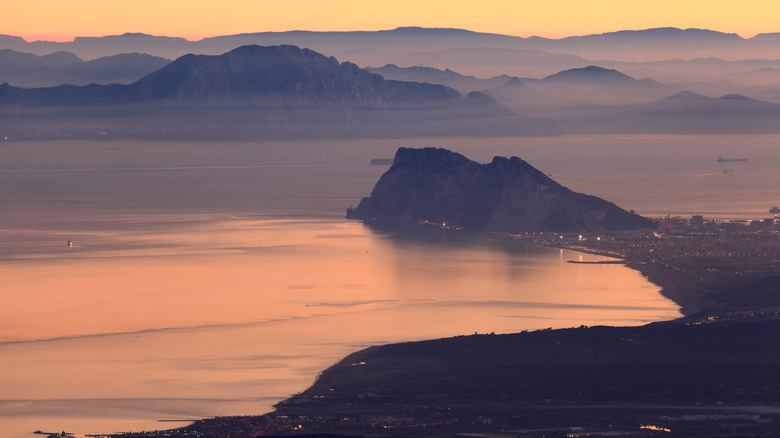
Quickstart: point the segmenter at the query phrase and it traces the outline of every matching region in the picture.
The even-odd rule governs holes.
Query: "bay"
[[[774,147],[777,137],[585,136],[558,138],[416,139],[297,143],[58,142],[0,143],[0,388],[0,426],[12,437],[28,436],[33,430],[65,430],[81,434],[166,428],[185,423],[157,422],[224,415],[261,414],[280,400],[309,386],[321,370],[354,350],[376,344],[469,334],[597,324],[632,325],[678,317],[677,306],[664,298],[639,273],[618,265],[584,265],[565,263],[571,259],[594,260],[596,256],[493,240],[436,236],[426,239],[401,239],[343,219],[344,210],[367,194],[386,167],[368,165],[370,159],[391,157],[398,146],[445,146],[484,163],[496,155],[519,155],[574,190],[594,194],[649,215],[702,213],[727,217],[763,217],[770,204],[780,197],[775,169],[780,159]],[[751,157],[723,174],[717,155]]]

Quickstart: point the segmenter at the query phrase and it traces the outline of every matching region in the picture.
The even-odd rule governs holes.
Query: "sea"
[[[482,163],[495,156],[519,156],[572,190],[599,196],[649,217],[704,215],[705,219],[747,220],[771,217],[769,207],[780,204],[780,136],[595,135],[591,136],[231,142],[123,141],[0,142],[0,429],[4,438],[32,437],[33,431],[91,434],[168,429],[205,417],[262,414],[272,410],[274,404],[310,386],[320,372],[350,353],[372,345],[483,333],[505,333],[586,325],[637,325],[680,317],[679,308],[637,271],[615,264],[572,264],[567,261],[597,261],[604,257],[482,236],[436,233],[420,235],[390,234],[344,218],[346,208],[357,205],[388,167],[369,164],[372,158],[391,158],[398,147],[444,147]],[[748,160],[717,162],[718,156]]]

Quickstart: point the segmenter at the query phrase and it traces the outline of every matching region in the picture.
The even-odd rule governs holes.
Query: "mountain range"
[[[326,136],[374,136],[471,134],[496,132],[511,134],[538,132],[546,127],[542,121],[523,121],[484,94],[472,93],[464,97],[454,89],[442,85],[387,80],[347,62],[342,63],[313,51],[292,46],[244,46],[221,55],[186,55],[130,84],[46,87],[25,89],[6,84],[0,85],[0,109],[4,116],[0,123],[4,136],[15,138],[62,138],[99,136],[142,137],[166,135],[176,137],[205,136],[251,138],[255,137]]]
[[[171,62],[143,55],[125,55],[72,64],[79,59],[72,54],[58,53],[42,57],[14,52],[3,53],[19,59],[18,65],[80,66],[103,63],[120,66],[139,58],[166,65],[128,84],[100,84],[23,88],[4,83],[0,86],[0,136],[14,138],[170,137],[174,138],[209,137],[225,138],[378,137],[462,135],[551,135],[585,133],[762,133],[780,133],[780,105],[731,90],[710,98],[683,84],[666,84],[648,78],[636,79],[618,70],[592,65],[560,71],[539,79],[499,75],[486,80],[428,67],[401,68],[390,64],[381,69],[363,69],[354,64],[291,45],[273,46],[242,46],[220,55],[185,55]]]
[[[6,82],[18,87],[51,87],[66,84],[76,85],[120,83],[130,83],[167,65],[171,60],[146,54],[132,53],[124,53],[86,61],[69,52],[56,52],[41,56],[30,53],[19,52],[3,48],[0,52],[0,83]]]
[[[484,87],[481,92],[495,98],[499,103],[517,114],[549,118],[555,121],[561,133],[675,133],[682,134],[705,133],[780,133],[780,103],[751,98],[737,92],[731,92],[729,87],[718,88],[690,87],[694,89],[703,88],[719,97],[709,97],[689,90],[690,84],[666,84],[650,79],[636,79],[619,71],[592,65],[562,71],[540,79],[499,76],[483,80],[430,68],[402,68],[391,66],[373,70],[392,77],[404,77],[410,80],[425,80],[465,89]]]
[[[733,34],[701,29],[660,28],[639,30],[630,30],[556,39],[537,37],[522,37],[476,32],[460,29],[401,27],[383,31],[328,32],[295,31],[283,32],[265,32],[220,36],[191,41],[181,38],[156,36],[134,33],[101,37],[78,37],[69,42],[34,41],[28,42],[19,37],[0,35],[0,47],[42,55],[59,51],[70,51],[83,58],[93,58],[127,52],[146,53],[172,59],[188,53],[218,54],[242,45],[297,45],[362,64],[370,58],[370,51],[401,54],[464,48],[487,48],[533,50],[541,50],[553,53],[565,53],[595,59],[611,59],[627,61],[644,61],[664,59],[716,56],[728,59],[745,59],[744,54],[762,53],[764,58],[780,59],[780,33],[760,34],[748,39]],[[352,53],[364,59],[350,58],[347,53]]]
[[[100,74],[91,73],[99,66],[86,65],[76,68],[63,65],[53,69],[46,65],[56,57],[68,63],[123,54],[147,54],[173,60],[188,53],[218,55],[244,45],[296,45],[371,69],[390,64],[403,68],[430,68],[478,78],[512,77],[541,79],[561,71],[594,65],[619,71],[637,79],[649,78],[666,85],[681,85],[676,91],[687,90],[712,96],[737,93],[780,103],[780,34],[764,34],[746,39],[733,34],[697,29],[659,28],[552,39],[535,37],[524,38],[454,29],[433,29],[409,27],[377,32],[266,32],[214,37],[197,41],[132,33],[102,37],[79,37],[64,43],[37,41],[29,43],[18,37],[0,35],[0,82],[22,87],[54,86],[66,83],[81,85],[89,83],[129,83],[151,72],[156,68],[142,68],[145,61],[119,64],[103,61]],[[39,56],[37,67],[25,70],[16,58],[3,57],[3,49]],[[447,84],[464,93],[495,87],[500,84],[478,87],[473,80]],[[401,80],[426,81],[421,79],[403,78]],[[3,72],[9,66],[13,72]]]

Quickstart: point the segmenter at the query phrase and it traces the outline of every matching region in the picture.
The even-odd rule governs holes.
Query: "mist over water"
[[[390,158],[399,146],[450,148],[483,163],[497,155],[518,155],[573,190],[593,194],[649,216],[703,213],[707,216],[760,218],[780,200],[778,136],[697,137],[693,136],[580,136],[541,138],[359,140],[298,143],[57,142],[0,144],[0,353],[0,428],[19,438],[37,429],[85,433],[168,428],[184,423],[157,423],[161,419],[184,420],[219,415],[258,414],[269,411],[274,403],[309,386],[320,371],[356,349],[375,344],[479,333],[600,324],[629,325],[678,317],[677,309],[637,272],[618,265],[574,265],[566,260],[598,258],[567,251],[465,237],[398,238],[343,219],[345,209],[367,195],[386,167],[369,165],[370,158]],[[717,156],[750,158],[747,162],[716,163]]]

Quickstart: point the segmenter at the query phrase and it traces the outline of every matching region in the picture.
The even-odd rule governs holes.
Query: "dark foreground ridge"
[[[597,197],[574,192],[559,184],[520,158],[495,157],[490,164],[479,164],[459,154],[444,149],[430,148],[417,149],[399,148],[391,168],[381,177],[368,198],[363,198],[357,208],[348,210],[347,217],[380,223],[404,223],[425,221],[473,231],[510,232],[566,231],[570,232],[637,229],[654,227],[652,221],[624,210],[614,204]]]
[[[173,434],[145,436],[216,437],[244,437],[328,433],[341,433],[354,436],[504,436],[508,437],[651,436],[773,436],[780,431],[780,376],[780,308],[761,310],[707,314],[637,327],[584,327],[503,335],[477,335],[372,347],[350,355],[323,373],[311,388],[277,405],[275,413],[253,417],[230,417],[202,420]]]

